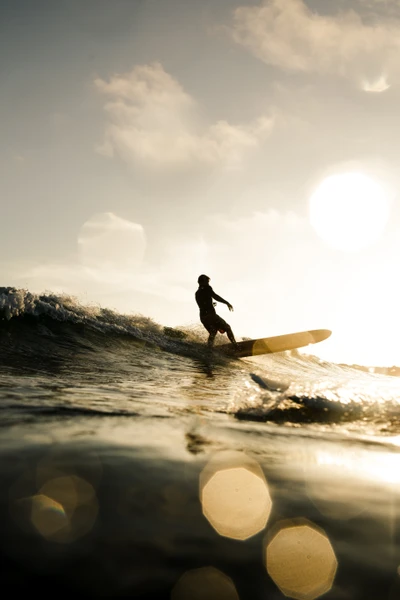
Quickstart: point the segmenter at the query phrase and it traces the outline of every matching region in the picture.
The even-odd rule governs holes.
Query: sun
[[[356,251],[366,248],[378,239],[384,230],[389,216],[389,204],[387,195],[381,185],[373,179],[361,173],[349,172],[329,176],[323,180],[311,196],[309,202],[310,223],[321,238],[330,246],[345,251]]]

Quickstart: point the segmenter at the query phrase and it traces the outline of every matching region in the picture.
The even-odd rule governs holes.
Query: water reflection
[[[314,463],[309,463],[305,470],[305,480],[307,493],[309,498],[323,515],[340,520],[352,518],[371,508],[375,509],[376,486],[385,487],[389,490],[396,488],[400,480],[400,455],[391,453],[386,450],[369,450],[367,454],[363,448],[337,447],[334,453],[325,448],[316,450]]]

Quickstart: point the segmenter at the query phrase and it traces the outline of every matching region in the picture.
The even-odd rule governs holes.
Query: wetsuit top
[[[213,290],[211,286],[207,284],[199,287],[195,295],[196,301],[199,307],[200,311],[200,317],[212,314],[216,314],[216,313],[212,300],[213,299],[228,305],[228,302],[216,294]]]

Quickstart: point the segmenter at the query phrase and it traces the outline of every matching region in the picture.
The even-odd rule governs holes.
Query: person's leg
[[[231,328],[227,323],[226,332],[229,339],[233,345],[237,346],[237,342],[236,341],[233,333]]]
[[[208,345],[209,349],[213,347],[217,331],[215,328],[209,328],[208,330],[209,332]]]
[[[213,347],[216,335],[218,331],[218,316],[214,314],[210,314],[212,315],[207,315],[200,319],[203,325],[208,332],[209,336],[207,344],[209,348]]]
[[[229,324],[218,315],[216,315],[216,323],[215,325],[217,329],[220,333],[226,333],[231,343],[236,347],[238,346],[231,328]]]

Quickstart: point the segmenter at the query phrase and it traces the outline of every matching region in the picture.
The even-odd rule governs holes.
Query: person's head
[[[208,285],[210,278],[206,275],[203,274],[198,277],[198,284],[201,285]]]

